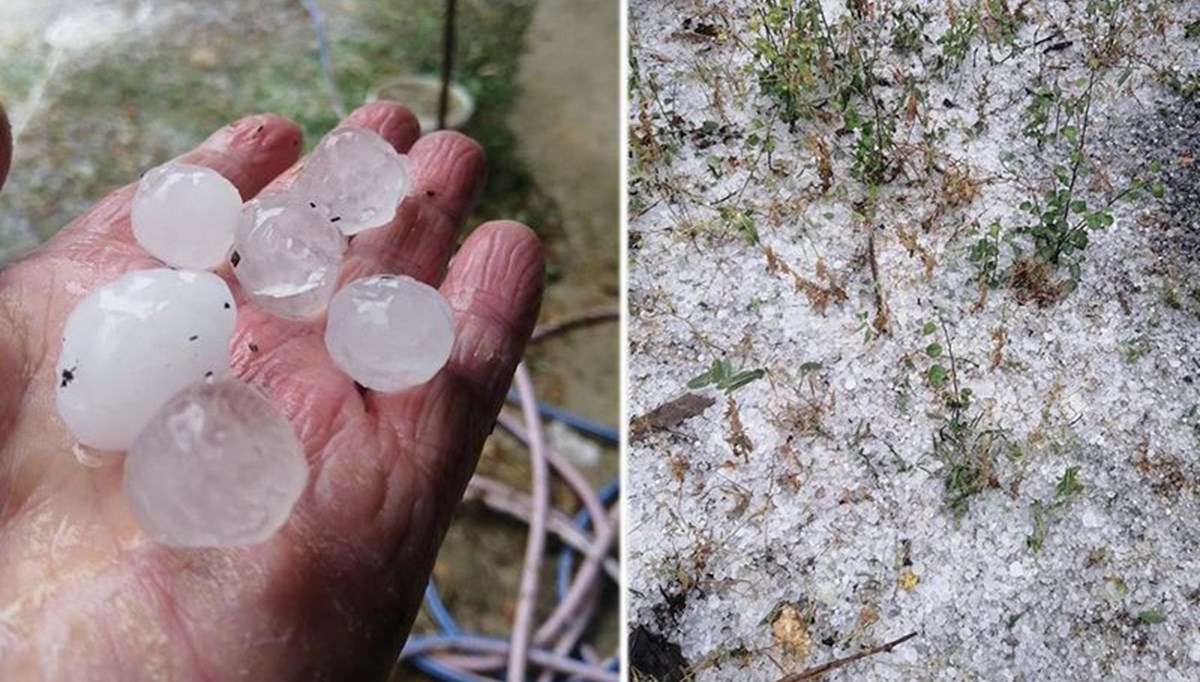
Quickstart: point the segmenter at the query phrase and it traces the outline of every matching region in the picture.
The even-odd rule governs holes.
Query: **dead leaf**
[[[683,422],[702,413],[716,402],[714,397],[697,393],[687,393],[679,397],[669,401],[640,416],[633,418],[630,424],[629,438],[631,443],[644,439],[651,432],[674,428]]]

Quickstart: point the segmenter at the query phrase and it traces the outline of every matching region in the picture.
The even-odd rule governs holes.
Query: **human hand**
[[[137,529],[122,494],[120,465],[85,468],[72,455],[73,440],[54,412],[54,370],[65,316],[87,292],[131,269],[161,266],[132,240],[129,216],[135,185],[116,191],[31,254],[0,271],[0,607],[0,680],[379,680],[389,670],[412,623],[438,547],[495,417],[537,316],[544,276],[539,241],[528,228],[513,222],[490,222],[474,231],[451,261],[455,232],[481,190],[485,164],[480,146],[458,133],[438,132],[420,138],[414,116],[399,105],[375,102],[351,114],[344,122],[373,129],[411,158],[414,185],[391,225],[355,236],[347,251],[341,281],[381,272],[404,273],[439,286],[455,312],[456,341],[448,365],[427,385],[393,396],[362,390],[333,366],[323,346],[321,323],[277,319],[245,301],[227,270],[223,274],[240,302],[232,350],[234,373],[258,388],[289,418],[305,447],[311,468],[308,486],[286,525],[268,541],[254,547],[184,550],[154,545]],[[300,149],[300,130],[282,118],[262,114],[225,127],[180,159],[221,171],[248,200],[270,183],[287,183]]]

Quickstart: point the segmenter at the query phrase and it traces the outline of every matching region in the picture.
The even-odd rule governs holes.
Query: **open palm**
[[[133,241],[129,221],[133,185],[112,194],[36,251],[0,272],[0,680],[377,680],[387,673],[410,626],[450,516],[469,478],[537,315],[543,277],[542,253],[535,235],[518,223],[494,222],[476,229],[451,261],[457,228],[480,192],[485,165],[478,145],[462,135],[441,131],[421,138],[413,115],[399,105],[375,102],[351,114],[344,123],[373,129],[410,156],[415,183],[392,225],[356,236],[348,248],[342,281],[380,272],[404,273],[440,287],[455,312],[456,341],[449,363],[427,386],[390,396],[361,389],[332,365],[323,346],[321,323],[278,320],[243,300],[230,273],[223,272],[240,304],[232,355],[235,374],[263,391],[291,421],[305,446],[311,469],[308,486],[287,524],[270,541],[247,548],[187,550],[154,546],[136,527],[124,500],[118,461],[87,469],[72,456],[74,442],[56,415],[54,370],[65,316],[87,292],[131,269],[160,266]],[[180,160],[215,168],[250,198],[269,185],[287,183],[301,146],[298,128],[277,116],[246,118],[221,130]],[[0,149],[0,182],[8,157]]]

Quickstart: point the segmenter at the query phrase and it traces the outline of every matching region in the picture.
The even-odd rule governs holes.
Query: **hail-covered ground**
[[[916,632],[915,638],[828,673],[828,680],[1200,680],[1200,70],[1200,3],[962,1],[939,3],[633,0],[630,12],[630,339],[629,580],[632,664],[643,679],[773,680]]]

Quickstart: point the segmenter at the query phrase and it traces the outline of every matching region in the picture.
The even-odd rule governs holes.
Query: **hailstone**
[[[334,291],[346,243],[345,237],[319,212],[291,195],[272,195],[249,202],[244,209],[235,235],[234,272],[248,298],[269,312],[283,317],[298,318],[312,317],[325,309]]]
[[[131,219],[133,233],[139,244],[155,257],[172,266],[201,270],[211,269],[221,264],[229,252],[242,206],[239,191],[218,172],[209,168],[176,162],[169,162],[147,172],[140,181],[132,206]]]
[[[395,392],[421,384],[433,377],[448,360],[454,338],[451,307],[436,289],[407,276],[380,275],[354,280],[336,293],[330,303],[324,341],[333,362],[358,383],[370,389],[383,392]]]
[[[255,389],[233,378],[194,384],[175,395],[158,410],[134,443],[125,462],[124,486],[131,510],[140,527],[157,543],[180,547],[223,547],[255,544],[266,540],[283,525],[306,486],[309,471],[303,448],[290,423]]]
[[[172,395],[201,379],[221,377],[229,372],[229,346],[236,320],[236,311],[231,291],[220,277],[206,272],[157,269],[132,271],[92,292],[79,303],[66,319],[56,371],[56,404],[60,417],[79,443],[102,450],[123,450],[129,447],[155,411]]]
[[[409,183],[409,166],[407,157],[396,152],[392,145],[376,133],[362,128],[349,127],[333,131],[320,142],[306,160],[290,191],[319,209],[346,235],[352,235],[367,229],[384,226],[394,218],[398,204],[407,192]]]

